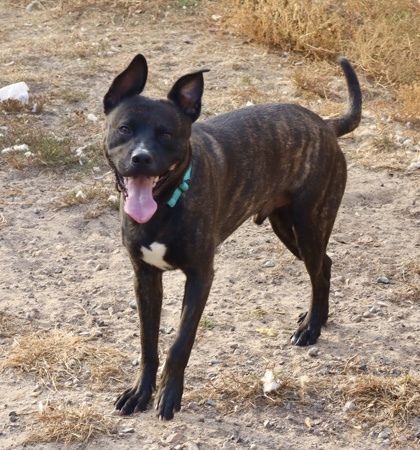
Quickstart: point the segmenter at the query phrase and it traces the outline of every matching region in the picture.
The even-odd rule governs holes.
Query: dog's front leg
[[[121,411],[121,415],[128,415],[134,412],[142,411],[146,410],[147,406],[156,387],[156,375],[159,364],[158,351],[158,343],[163,291],[162,286],[162,272],[158,269],[149,265],[141,263],[138,267],[134,261],[135,279],[134,283],[140,323],[141,357],[141,363],[139,375],[133,386],[122,393],[115,402],[115,408]]]
[[[155,405],[159,418],[169,420],[173,418],[174,412],[180,410],[183,391],[184,372],[188,362],[201,316],[205,306],[210,290],[214,274],[213,265],[202,267],[198,270],[186,272],[187,278],[185,288],[181,318],[179,329],[174,343],[170,349],[164,366],[158,391],[156,396]]]

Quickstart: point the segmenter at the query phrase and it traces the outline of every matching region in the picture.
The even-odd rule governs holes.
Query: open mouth
[[[162,176],[149,177],[142,175],[135,177],[122,177],[117,170],[113,167],[116,178],[117,189],[124,194],[125,199],[124,210],[132,219],[139,223],[147,223],[157,210],[157,204],[155,198],[161,188],[165,183],[169,177],[171,172],[176,166],[174,163]]]
[[[172,169],[167,171],[167,172],[160,176],[152,177],[152,190],[153,196],[155,196],[160,187],[165,183],[169,176]],[[126,182],[129,178],[124,178],[120,175],[116,169],[114,169],[114,173],[116,178],[116,187],[119,192],[123,193],[126,198],[128,197],[128,192]]]

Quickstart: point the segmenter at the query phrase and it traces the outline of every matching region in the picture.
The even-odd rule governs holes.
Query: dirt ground
[[[419,281],[420,231],[420,200],[418,160],[420,151],[412,139],[404,141],[404,154],[381,164],[380,154],[372,152],[372,161],[362,156],[380,139],[374,101],[387,92],[375,89],[361,76],[361,82],[367,99],[361,126],[351,135],[340,140],[348,161],[348,185],[328,249],[333,261],[330,318],[313,355],[288,343],[299,314],[306,310],[310,291],[306,269],[277,240],[266,223],[260,227],[248,222],[222,245],[217,257],[215,281],[186,373],[183,407],[172,422],[159,422],[152,410],[126,418],[112,416],[112,399],[131,382],[139,356],[138,320],[133,305],[132,270],[121,242],[117,209],[90,202],[74,206],[58,207],[67,196],[99,185],[114,194],[112,177],[103,161],[94,170],[54,170],[31,164],[17,168],[2,154],[0,158],[0,232],[1,294],[0,363],[5,365],[1,373],[0,449],[60,449],[65,444],[28,441],[40,404],[65,402],[74,406],[91,405],[111,421],[114,435],[100,435],[85,443],[71,442],[68,449],[324,449],[420,448],[420,417],[409,413],[400,420],[383,413],[380,400],[363,405],[350,387],[362,379],[400,380],[408,373],[418,378],[420,365],[420,285]],[[11,146],[10,135],[16,125],[42,134],[74,139],[76,148],[88,145],[101,149],[102,98],[114,76],[140,51],[148,58],[150,74],[146,94],[164,97],[178,76],[206,66],[203,118],[260,101],[299,102],[322,114],[331,108],[338,112],[345,109],[345,85],[339,71],[332,68],[324,86],[338,95],[332,101],[305,95],[290,81],[293,71],[310,63],[304,59],[260,46],[221,30],[215,10],[195,8],[192,4],[140,3],[138,7],[112,8],[112,2],[104,2],[101,9],[91,6],[75,8],[40,1],[32,7],[1,1],[0,86],[24,80],[30,88],[30,95],[44,96],[46,105],[39,114],[0,113],[0,150]],[[41,375],[18,372],[5,363],[22,338],[32,333],[53,333],[56,329],[91,338],[90,343],[99,348],[111,347],[123,354],[121,377],[105,387],[94,389],[86,376],[55,388]],[[165,294],[160,344],[162,360],[175,335],[181,305],[183,276],[173,272],[165,274]],[[295,387],[264,397],[260,381],[267,369],[272,369],[280,381]],[[406,124],[387,123],[394,136],[404,136]],[[416,395],[407,409],[420,400]]]

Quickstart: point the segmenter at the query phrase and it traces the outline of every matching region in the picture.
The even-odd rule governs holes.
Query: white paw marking
[[[143,255],[143,259],[146,263],[154,266],[162,270],[169,270],[172,268],[164,259],[165,254],[167,249],[166,245],[158,242],[153,242],[149,248],[142,246],[141,249]]]

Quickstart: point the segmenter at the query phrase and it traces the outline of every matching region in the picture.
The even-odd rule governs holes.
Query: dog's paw
[[[296,332],[290,337],[292,345],[304,346],[308,345],[312,345],[316,343],[318,338],[320,335],[320,327],[312,327],[308,324],[302,323]]]
[[[156,396],[155,403],[155,408],[158,413],[158,418],[161,420],[170,420],[174,418],[174,413],[179,411],[181,408],[181,401],[183,390],[183,383],[181,382],[180,384],[170,383],[170,385],[162,384]]]
[[[133,387],[124,391],[117,399],[114,404],[116,410],[119,410],[121,415],[129,415],[133,413],[145,411],[150,400],[152,395],[152,389],[141,389],[137,387]]]

